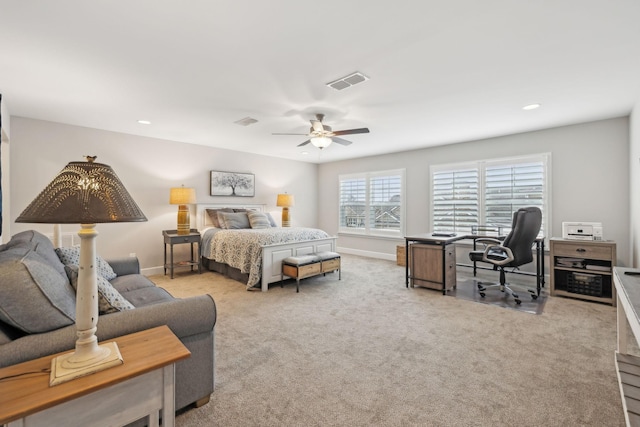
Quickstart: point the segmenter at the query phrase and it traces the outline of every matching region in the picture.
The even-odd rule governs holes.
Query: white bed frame
[[[265,293],[268,289],[268,285],[282,280],[281,268],[283,259],[290,256],[295,256],[324,251],[336,251],[336,241],[337,237],[327,237],[329,238],[262,246],[262,257],[261,290]],[[206,209],[237,208],[253,209],[261,212],[265,212],[265,204],[228,204],[197,204],[197,224],[199,231],[203,232],[205,229],[213,226],[206,212]]]

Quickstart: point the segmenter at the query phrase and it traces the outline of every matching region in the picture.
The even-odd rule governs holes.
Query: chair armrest
[[[490,245],[486,247],[483,256],[483,261],[499,266],[507,264],[514,260],[513,254],[510,248],[504,246],[497,244],[499,245]],[[499,260],[488,258],[488,254],[492,251],[496,251],[500,252],[507,257],[503,260]]]
[[[122,258],[107,259],[108,264],[112,267],[117,276],[121,276],[133,274],[140,274],[140,268],[139,261],[137,257],[120,257]]]
[[[495,245],[499,245],[501,242],[502,241],[497,238],[488,238],[484,237],[486,238],[481,238],[475,239],[473,240],[477,243],[488,244],[490,243]]]

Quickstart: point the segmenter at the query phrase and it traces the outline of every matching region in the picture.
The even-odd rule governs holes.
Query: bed
[[[213,223],[206,209],[224,209],[236,211],[245,210],[266,213],[264,204],[197,204],[197,224],[202,236],[201,254],[204,267],[244,283],[249,291],[259,286],[263,292],[268,290],[269,284],[282,280],[281,271],[282,260],[287,257],[325,251],[336,251],[336,239],[320,229],[300,227],[273,227],[261,229],[244,228],[240,229],[221,229]]]

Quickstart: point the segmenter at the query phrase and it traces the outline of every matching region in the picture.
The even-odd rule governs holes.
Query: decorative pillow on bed
[[[256,211],[247,211],[247,215],[252,229],[258,229],[271,228],[271,225],[269,219],[266,214]]]
[[[220,228],[231,229],[242,229],[251,228],[250,222],[246,212],[232,213],[218,212],[218,217],[220,224]],[[224,222],[224,227],[222,226]]]
[[[277,227],[277,224],[272,216],[269,212],[266,212],[265,214],[267,217],[270,223],[271,227]]]
[[[225,228],[219,223],[218,212],[227,212],[232,213],[234,209],[230,208],[222,208],[220,209],[206,209],[207,214],[208,214],[210,219],[213,226],[217,228]]]

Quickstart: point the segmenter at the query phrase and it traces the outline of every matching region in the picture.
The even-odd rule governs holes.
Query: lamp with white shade
[[[110,166],[94,162],[95,157],[87,157],[88,162],[70,162],[27,207],[15,221],[25,223],[72,224],[80,224],[80,256],[76,297],[76,319],[77,339],[74,352],[64,354],[53,359],[50,377],[50,385],[55,385],[123,363],[117,344],[113,342],[98,346],[96,334],[98,318],[98,289],[97,282],[95,238],[98,234],[94,226],[99,223],[148,221],[146,217],[134,201]]]

